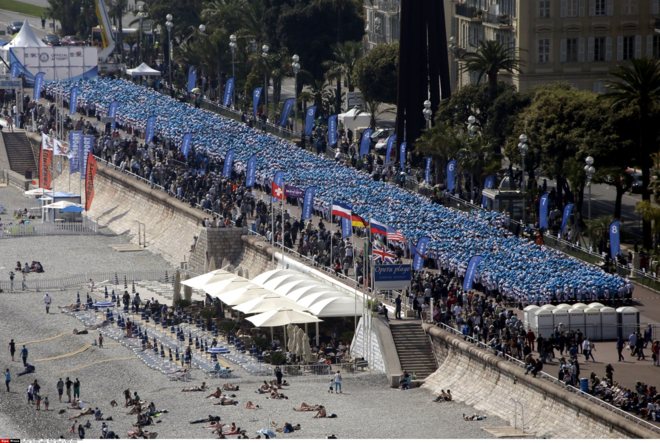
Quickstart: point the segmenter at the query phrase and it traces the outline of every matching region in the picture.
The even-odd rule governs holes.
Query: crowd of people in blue
[[[269,187],[277,170],[284,172],[284,184],[304,189],[310,186],[317,186],[314,209],[328,217],[333,200],[352,205],[352,211],[367,220],[371,218],[398,230],[413,244],[424,235],[431,238],[425,258],[436,267],[463,276],[472,256],[483,256],[474,280],[490,291],[497,291],[504,296],[525,303],[547,304],[551,299],[604,300],[629,296],[633,286],[626,280],[509,233],[503,226],[509,222],[504,214],[485,210],[466,213],[447,208],[421,195],[381,181],[374,181],[370,175],[299,148],[292,143],[243,124],[176,100],[128,81],[108,78],[99,78],[88,81],[55,81],[45,85],[45,94],[59,93],[67,97],[72,87],[78,86],[77,108],[94,109],[98,117],[106,116],[112,100],[119,103],[115,116],[116,123],[136,134],[145,134],[147,118],[156,115],[155,135],[162,140],[167,140],[174,159],[188,165],[190,177],[197,176],[200,182],[211,168],[219,168],[229,150],[234,149],[233,176],[238,177],[245,173],[248,160],[254,153],[257,159],[256,183]],[[192,149],[187,159],[177,150],[187,132],[193,133]]]

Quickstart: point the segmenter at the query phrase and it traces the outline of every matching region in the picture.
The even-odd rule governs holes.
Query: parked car
[[[12,21],[7,27],[7,33],[10,34],[14,34],[20,31],[22,27],[23,23],[22,21]]]
[[[643,186],[642,175],[640,172],[636,172],[629,173],[632,178],[631,192],[634,193],[641,194],[643,190]]]
[[[42,38],[42,41],[49,46],[60,46],[60,37],[54,34],[47,34],[46,36]]]
[[[87,43],[86,42],[75,37],[77,36],[68,35],[63,37],[62,38],[60,42],[62,46],[83,46]]]
[[[387,140],[394,132],[394,128],[378,128],[371,134],[371,141],[372,145],[377,153],[382,154],[386,153]]]

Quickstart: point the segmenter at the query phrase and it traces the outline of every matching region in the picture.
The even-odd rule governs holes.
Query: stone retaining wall
[[[455,399],[481,410],[487,415],[495,415],[514,424],[514,418],[519,428],[524,414],[524,430],[540,438],[584,439],[599,438],[658,438],[659,436],[577,395],[551,383],[525,374],[523,369],[467,342],[433,325],[424,324],[425,329],[432,339],[435,354],[439,364],[438,370],[427,378],[422,387],[433,393],[450,389]],[[521,403],[524,413],[517,407],[514,400]]]

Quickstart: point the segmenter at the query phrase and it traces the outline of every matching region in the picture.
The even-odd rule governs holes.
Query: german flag
[[[368,223],[365,219],[354,213],[352,213],[351,218],[351,222],[353,227],[361,228],[365,228],[368,224]]]

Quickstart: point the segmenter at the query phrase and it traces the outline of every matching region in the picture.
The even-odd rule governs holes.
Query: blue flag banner
[[[82,140],[81,151],[79,152],[80,164],[80,176],[81,180],[86,178],[86,174],[88,153],[93,151],[94,146],[95,142],[95,137],[91,135],[84,135]]]
[[[337,123],[337,115],[331,115],[328,119],[328,134],[327,136],[328,140],[328,144],[330,147],[337,146],[338,142]]]
[[[188,159],[188,157],[190,153],[192,145],[192,133],[188,132],[189,133],[185,133],[182,140],[181,151],[185,158]]]
[[[155,134],[156,116],[154,115],[150,115],[152,116],[149,116],[146,123],[145,134],[145,143],[150,143],[153,139]]]
[[[311,136],[315,118],[316,114],[316,106],[311,106],[307,109],[305,117],[305,136]]]
[[[539,204],[539,229],[548,229],[548,220],[549,198],[548,193],[546,193],[541,196]]]
[[[69,104],[70,108],[70,110],[69,108],[70,114],[75,114],[77,105],[77,100],[79,92],[79,88],[75,86],[70,90]]]
[[[363,131],[360,143],[359,150],[359,156],[361,157],[366,156],[369,152],[371,144],[371,136],[373,132],[372,128],[368,128]]]
[[[224,161],[223,170],[223,177],[230,178],[232,173],[235,150],[233,149],[229,149],[226,154]]]
[[[456,160],[450,160],[447,164],[447,170],[446,174],[447,178],[447,183],[446,187],[449,192],[454,192],[455,188],[456,176],[456,168],[457,164]]]
[[[468,291],[472,289],[474,279],[478,265],[482,262],[482,256],[476,255],[471,258],[468,265],[464,279],[463,286],[463,290]]]
[[[258,107],[263,88],[261,87],[256,87],[253,91],[253,115],[256,119]]]
[[[352,233],[352,223],[351,219],[347,218],[342,218],[341,221],[342,234],[342,238],[346,238],[351,237]]]
[[[233,76],[226,81],[224,90],[223,99],[223,106],[228,107],[230,107],[233,103],[234,80]]]
[[[568,203],[564,208],[561,226],[561,230],[562,234],[564,232],[571,214],[573,210],[574,206],[572,203]]]
[[[44,82],[44,78],[45,74],[44,72],[39,72],[35,75],[34,90],[34,100],[39,100],[42,90]]]
[[[418,241],[415,250],[413,262],[413,270],[418,271],[422,269],[424,261],[426,257],[426,253],[431,239],[427,236],[422,236]]]
[[[495,182],[496,178],[494,175],[490,175],[488,176],[487,176],[484,182],[484,189],[491,189],[495,186]],[[482,207],[485,208],[487,207],[487,198],[484,196],[482,196]]]
[[[189,66],[188,72],[187,85],[187,92],[190,93],[195,88],[197,80],[197,72],[196,67],[192,66]]]
[[[117,101],[112,101],[109,106],[108,111],[108,117],[112,118],[113,119],[111,123],[111,129],[114,130],[116,126],[116,114],[119,104]]]
[[[430,185],[431,177],[431,168],[432,160],[431,156],[426,158],[425,171],[425,182]]]
[[[386,147],[386,152],[385,165],[387,165],[390,163],[391,155],[394,146],[396,142],[396,134],[392,134],[392,135],[388,137]]]
[[[613,261],[620,252],[620,221],[616,220],[611,223],[609,227],[610,249],[610,254]]]
[[[316,191],[316,186],[309,186],[305,191],[304,199],[303,201],[302,220],[307,220],[312,218],[313,212],[313,204]]]
[[[407,148],[407,144],[408,143],[404,142],[400,144],[399,155],[399,159],[400,167],[401,171],[405,171],[406,162]]]
[[[255,186],[256,174],[257,158],[255,153],[248,160],[247,164],[246,179],[246,187],[250,188]]]
[[[286,127],[288,122],[288,118],[294,104],[294,100],[293,98],[289,98],[284,101],[280,120],[279,125],[279,126],[284,127]]]
[[[82,146],[83,131],[69,131],[69,170],[70,174],[80,171],[80,157],[79,157]]]
[[[16,78],[19,76],[20,72],[20,67],[18,62],[16,61],[14,62],[12,62],[11,65],[10,69],[11,75],[12,78]]]
[[[282,171],[276,171],[274,175],[273,182],[282,190],[282,194],[284,191],[284,172]],[[273,196],[272,199],[273,202],[277,202],[279,199]]]

